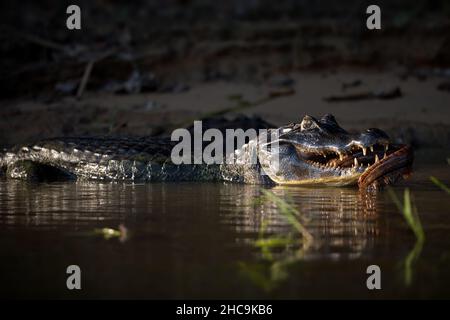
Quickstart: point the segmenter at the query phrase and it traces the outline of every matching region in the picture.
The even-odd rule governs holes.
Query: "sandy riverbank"
[[[264,82],[216,81],[189,83],[189,89],[181,92],[132,94],[120,95],[104,93],[87,93],[80,99],[66,97],[48,101],[44,99],[22,99],[3,101],[0,113],[0,145],[4,146],[36,139],[54,136],[69,135],[104,134],[129,134],[138,135],[159,134],[174,126],[186,124],[195,119],[231,108],[231,112],[224,112],[228,118],[236,114],[256,115],[275,125],[281,125],[299,120],[305,114],[319,116],[325,113],[332,113],[345,128],[358,129],[376,126],[391,132],[395,135],[407,139],[420,140],[420,144],[435,146],[448,147],[450,131],[450,92],[437,89],[439,84],[447,80],[438,76],[430,76],[423,78],[402,76],[398,71],[382,72],[343,69],[332,73],[320,72],[298,72],[276,76]],[[365,99],[336,102],[324,101],[325,97],[357,94],[391,89],[400,88],[401,96],[388,99]],[[272,94],[281,92],[285,94],[267,99]]]

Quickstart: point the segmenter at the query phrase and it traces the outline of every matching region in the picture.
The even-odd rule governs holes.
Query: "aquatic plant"
[[[450,188],[447,186],[441,181],[435,177],[434,176],[430,176],[430,180],[437,186],[447,193],[450,194]],[[447,158],[447,162],[450,166],[450,158]]]
[[[107,240],[114,238],[117,238],[122,242],[126,241],[128,236],[128,231],[127,229],[123,224],[119,225],[118,229],[108,228],[98,228],[93,230],[92,234],[95,235],[100,236]]]
[[[270,266],[264,263],[249,263],[240,261],[238,264],[239,270],[242,275],[264,291],[269,292],[275,288],[277,284],[273,281],[273,277],[271,275],[271,271]]]
[[[120,231],[112,228],[96,228],[98,229],[94,229],[93,233],[97,235],[99,235],[105,238],[106,239],[110,239],[116,237],[120,237],[121,234]]]
[[[417,210],[416,206],[414,205],[410,193],[410,191],[407,187],[404,191],[403,204],[399,199],[393,190],[389,187],[388,191],[394,203],[403,216],[407,222],[409,226],[416,236],[417,240],[421,241],[425,241],[425,236],[419,216]]]
[[[299,232],[299,233],[302,238],[304,247],[308,247],[313,241],[313,237],[311,234],[302,223],[302,221],[308,221],[290,202],[277,196],[272,192],[264,189],[262,191],[262,196],[255,199],[253,203],[254,206],[265,204],[269,202],[275,204],[279,212],[294,229]],[[285,247],[294,243],[297,241],[290,233],[286,235],[278,235],[266,236],[265,233],[267,226],[267,220],[263,220],[260,227],[258,239],[254,243],[255,246],[261,249],[263,257],[268,260],[272,260],[271,249],[278,247]]]
[[[275,195],[273,192],[263,189],[262,192],[266,199],[277,205],[277,209],[278,208],[281,215],[284,216],[287,221],[292,226],[301,234],[305,241],[309,244],[314,240],[312,235],[304,226],[301,222],[301,220],[305,221],[307,219],[300,214],[300,213],[292,204],[285,200]]]
[[[450,194],[450,188],[447,186],[442,182],[435,177],[434,176],[430,176],[430,180],[437,186],[447,193]]]
[[[416,242],[413,248],[406,257],[403,262],[404,268],[404,281],[406,286],[410,286],[412,284],[413,276],[413,266],[418,260],[422,251],[425,240],[425,235],[418,213],[417,209],[414,203],[410,194],[410,190],[407,188],[404,190],[403,201],[402,203],[395,193],[391,188],[388,188],[389,195],[394,203],[405,219],[408,225],[414,234],[416,238]]]
[[[254,243],[254,246],[260,249],[264,260],[260,263],[255,263],[251,264],[243,262],[238,263],[241,273],[247,277],[254,283],[265,291],[270,291],[277,287],[278,284],[289,277],[288,267],[299,262],[304,257],[304,252],[312,243],[314,239],[310,232],[306,228],[302,223],[308,220],[292,205],[291,201],[286,200],[279,197],[272,192],[267,190],[262,190],[262,196],[257,198],[254,202],[253,206],[271,203],[276,205],[278,211],[297,232],[295,234],[289,233],[286,235],[266,235],[267,226],[268,224],[267,220],[263,220],[260,226],[258,238]],[[272,249],[284,250],[289,252],[287,255],[275,259],[272,254]],[[302,243],[302,247],[294,252],[290,252],[287,250],[300,241]]]

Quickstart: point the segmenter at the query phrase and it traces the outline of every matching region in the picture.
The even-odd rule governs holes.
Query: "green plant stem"
[[[448,187],[443,183],[435,177],[434,176],[430,176],[430,180],[436,185],[442,189],[444,191],[449,194],[450,194],[450,188]]]

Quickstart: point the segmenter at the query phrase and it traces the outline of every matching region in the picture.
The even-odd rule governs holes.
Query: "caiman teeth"
[[[385,147],[385,152],[387,152],[389,147],[389,144],[386,144]]]
[[[357,158],[354,158],[354,165],[357,166],[358,166],[358,162]]]
[[[366,156],[367,152],[367,148],[363,147],[362,146],[362,151],[364,156]]]
[[[379,158],[377,154],[375,154],[375,163],[379,162]]]

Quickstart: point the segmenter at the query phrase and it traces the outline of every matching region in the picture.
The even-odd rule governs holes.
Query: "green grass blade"
[[[302,225],[298,218],[301,216],[300,212],[291,205],[271,192],[266,190],[262,190],[265,196],[272,202],[276,204],[281,213],[286,219],[305,239],[309,243],[313,241],[313,237],[309,231]]]
[[[401,202],[395,193],[391,188],[388,188],[388,192],[392,200],[398,209],[402,214],[408,225],[411,229],[415,235],[418,240],[424,241],[425,235],[416,207],[413,205],[409,189],[407,187],[404,191],[404,195],[403,204]]]
[[[388,187],[387,190],[392,200],[396,206],[399,211],[402,212],[403,212],[403,206],[395,193],[392,188]]]
[[[448,187],[443,183],[435,177],[434,176],[430,176],[430,180],[437,186],[447,193],[450,194],[450,188]]]
[[[425,235],[416,207],[413,203],[412,197],[408,188],[404,190],[403,204],[399,199],[395,193],[391,188],[388,188],[388,191],[394,203],[398,209],[402,214],[408,225],[413,232],[416,237],[416,242],[414,247],[404,260],[403,262],[404,270],[404,281],[406,286],[410,286],[412,282],[413,274],[413,267],[414,263],[418,260],[422,250],[425,240]]]

